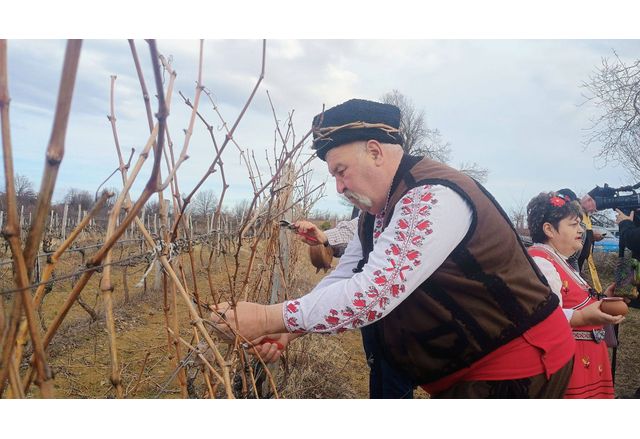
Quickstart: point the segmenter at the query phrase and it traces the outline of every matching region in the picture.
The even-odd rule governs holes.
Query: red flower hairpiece
[[[561,207],[566,203],[566,199],[562,197],[558,196],[552,196],[549,201],[551,202],[549,203],[555,207]]]

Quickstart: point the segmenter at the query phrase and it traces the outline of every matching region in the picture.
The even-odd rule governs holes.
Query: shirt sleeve
[[[360,273],[347,272],[354,268],[362,255],[362,248],[357,235],[353,239],[336,269],[308,294],[300,298],[286,302],[283,311],[285,325],[290,332],[307,332],[336,333],[368,325],[386,316],[434,272],[462,240],[468,231],[472,220],[472,210],[462,197],[447,187],[438,185],[428,185],[415,188],[407,192],[396,205],[390,223],[382,233],[374,233],[374,248]]]
[[[324,232],[333,251],[334,256],[338,258],[342,256],[348,244],[356,233],[358,223],[358,219],[357,217],[349,221],[342,221],[337,223],[337,226]]]
[[[563,301],[561,292],[562,286],[562,282],[559,274],[552,263],[543,257],[534,256],[533,259],[546,279],[552,291],[558,296],[561,307],[568,321],[570,321],[574,311],[573,309],[565,309],[563,306]]]

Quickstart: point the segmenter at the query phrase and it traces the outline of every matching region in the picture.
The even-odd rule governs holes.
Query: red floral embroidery
[[[394,284],[392,285],[391,286],[391,293],[394,298],[399,296],[399,295],[405,291],[405,286],[401,284]]]
[[[411,239],[411,244],[415,246],[421,246],[424,240],[424,237],[419,235],[417,235]]]
[[[417,258],[420,254],[420,252],[416,250],[412,250],[406,253],[408,254],[406,255],[409,260],[413,260]]]
[[[346,309],[342,311],[342,315],[347,318],[353,317],[355,315],[355,311],[352,309],[348,307]]]
[[[388,249],[384,252],[388,255],[392,254],[395,256],[399,255],[401,251],[400,247],[398,245],[394,244],[392,244],[389,249]]]
[[[422,231],[427,229],[432,224],[428,221],[426,220],[419,222],[416,227],[420,230]]]
[[[377,240],[382,232],[382,228],[384,219],[384,212],[383,212],[375,216],[374,231],[373,236],[374,242],[374,246],[377,241]]]
[[[370,286],[367,291],[367,296],[370,298],[375,298],[380,296],[380,294],[376,287],[372,286]]]
[[[292,301],[287,304],[287,310],[292,313],[293,313],[297,312],[299,303],[298,301]]]
[[[387,283],[387,278],[384,276],[379,276],[374,279],[374,282],[379,285],[383,285],[383,284]]]
[[[383,252],[387,257],[387,265],[373,272],[373,284],[369,286],[365,292],[359,291],[354,293],[350,305],[341,310],[330,309],[324,317],[324,323],[317,323],[311,330],[318,332],[344,332],[348,327],[357,328],[381,318],[385,309],[391,304],[391,298],[397,298],[406,292],[406,275],[421,264],[421,247],[426,236],[432,233],[432,222],[427,219],[437,201],[430,189],[430,185],[410,191],[402,197],[400,203],[400,218],[387,226],[394,228],[393,240]],[[384,213],[376,216],[374,223],[374,246],[384,229]],[[297,301],[287,303],[285,313],[298,314],[300,310]],[[295,317],[290,317],[285,320],[291,330],[299,327]]]
[[[295,317],[289,317],[287,320],[287,324],[289,327],[290,328],[295,328],[299,326]]]

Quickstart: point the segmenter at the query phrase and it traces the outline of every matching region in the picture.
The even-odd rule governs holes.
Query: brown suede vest
[[[466,236],[436,271],[388,315],[374,324],[377,338],[388,361],[398,370],[418,384],[430,383],[466,367],[515,338],[550,315],[559,304],[557,297],[551,292],[546,281],[526,251],[508,217],[493,198],[479,183],[462,173],[433,160],[404,156],[394,180],[384,223],[386,229],[393,214],[393,207],[409,189],[424,185],[443,185],[453,190],[466,200],[472,211],[472,222]],[[373,215],[365,214],[360,217],[359,231],[364,258],[359,267],[365,263],[372,248]]]

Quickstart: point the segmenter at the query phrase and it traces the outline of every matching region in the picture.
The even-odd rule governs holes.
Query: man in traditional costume
[[[571,372],[575,341],[557,300],[518,238],[516,231],[497,202],[479,183],[459,171],[429,159],[403,154],[402,139],[399,131],[400,111],[396,106],[353,98],[314,117],[314,148],[336,181],[337,190],[361,209],[358,233],[350,243],[336,268],[307,295],[271,306],[239,301],[233,309],[222,303],[214,318],[221,329],[232,327],[256,344],[258,353],[271,357],[279,353],[275,343],[258,344],[265,334],[282,342],[310,332],[331,334],[369,326],[386,361],[433,397],[559,398],[563,395]]]

